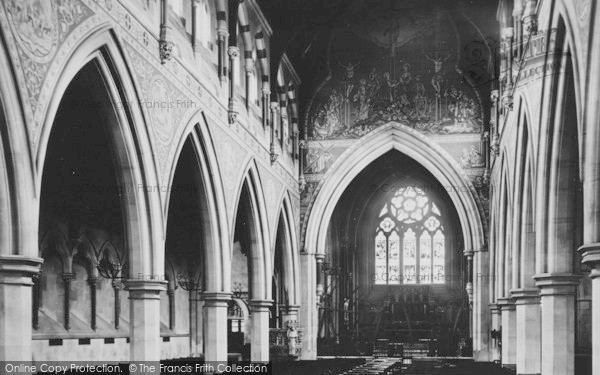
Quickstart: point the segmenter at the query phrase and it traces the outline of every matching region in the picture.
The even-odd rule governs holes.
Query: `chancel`
[[[577,375],[600,374],[600,31],[600,2],[593,0],[382,0],[2,0],[0,6],[0,363],[6,373],[33,373],[63,366],[83,372],[169,373],[174,369],[216,373],[227,371],[284,374],[460,374]]]

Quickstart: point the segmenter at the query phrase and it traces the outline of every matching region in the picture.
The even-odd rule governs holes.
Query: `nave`
[[[37,365],[54,361],[85,363],[268,363],[279,373],[345,373],[579,375],[600,374],[600,65],[600,4],[595,0],[288,0],[5,0],[0,3],[0,363]]]

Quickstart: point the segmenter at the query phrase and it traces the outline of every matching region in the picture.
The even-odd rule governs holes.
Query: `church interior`
[[[62,361],[116,364],[267,364],[272,374],[464,374],[577,375],[600,374],[600,30],[600,1],[584,0],[2,0],[0,10],[0,365],[13,367]],[[131,373],[170,373],[160,367]]]

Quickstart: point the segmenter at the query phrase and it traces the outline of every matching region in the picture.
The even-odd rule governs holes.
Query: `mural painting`
[[[480,133],[483,125],[480,103],[474,88],[470,86],[457,67],[456,52],[446,46],[450,43],[443,40],[432,46],[427,46],[422,43],[410,43],[401,47],[392,44],[386,48],[364,41],[363,53],[351,55],[334,53],[331,62],[332,78],[318,94],[309,116],[310,139],[359,138],[373,129],[391,121],[396,121],[410,126],[426,134]],[[352,38],[345,33],[344,38]]]

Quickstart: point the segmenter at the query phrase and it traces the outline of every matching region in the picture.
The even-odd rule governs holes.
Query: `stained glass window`
[[[409,228],[404,234],[403,246],[404,252],[403,251],[404,269],[404,282],[407,284],[412,284],[416,283],[416,239],[414,231]]]
[[[387,284],[387,276],[386,272],[387,264],[387,241],[386,236],[380,231],[376,237],[376,248],[375,271],[375,284]]]
[[[407,284],[440,284],[445,282],[445,238],[443,222],[440,209],[423,190],[417,187],[408,186],[397,190],[393,197],[380,209],[378,223],[375,236],[375,284],[382,285]]]
[[[388,238],[388,280],[389,283],[395,284],[400,282],[400,240],[399,236],[397,232],[393,232]]]
[[[444,283],[445,275],[445,239],[444,235],[441,230],[438,230],[433,238],[433,247],[434,251],[433,256],[433,266],[434,276],[433,283]]]

